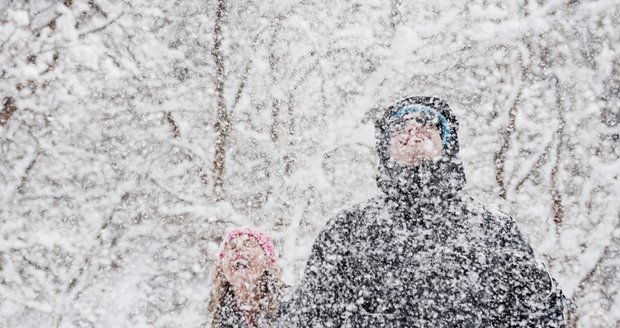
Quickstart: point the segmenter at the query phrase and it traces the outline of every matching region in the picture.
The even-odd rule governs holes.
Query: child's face
[[[390,134],[390,151],[394,160],[400,164],[407,165],[416,165],[422,160],[432,160],[441,157],[443,153],[443,146],[439,130],[434,124],[424,124],[419,122],[416,119],[419,113],[413,113],[406,117],[406,123],[401,127]]]
[[[229,241],[224,250],[224,256],[221,263],[223,273],[228,282],[235,287],[243,287],[250,288],[255,286],[261,278],[269,263],[269,259],[262,248],[254,238],[246,235],[241,235]]]

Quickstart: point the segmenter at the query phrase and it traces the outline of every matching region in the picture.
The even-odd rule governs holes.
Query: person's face
[[[408,115],[404,118],[404,122],[393,130],[390,135],[390,149],[393,159],[398,163],[404,165],[418,165],[421,160],[434,160],[440,158],[443,153],[443,145],[439,130],[436,123],[436,118],[429,117],[427,114],[417,112]]]
[[[235,287],[244,287],[249,288],[255,285],[262,276],[269,263],[269,259],[262,248],[254,238],[246,235],[241,235],[229,241],[224,250],[224,256],[221,263],[222,272],[229,283]]]

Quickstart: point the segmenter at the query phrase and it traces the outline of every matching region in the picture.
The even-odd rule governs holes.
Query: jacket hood
[[[377,177],[377,183],[380,189],[392,200],[409,205],[436,203],[449,199],[454,199],[465,184],[465,176],[462,163],[459,157],[458,122],[447,103],[439,98],[422,96],[412,96],[401,100],[383,110],[383,114],[375,122],[376,139],[377,151],[380,159]],[[395,115],[401,108],[413,105],[429,107],[442,115],[446,122],[444,127],[447,131],[442,131],[442,139],[444,143],[444,154],[440,159],[431,161],[424,161],[415,166],[402,165],[394,161],[390,153],[390,142],[388,130],[389,122],[394,120]]]

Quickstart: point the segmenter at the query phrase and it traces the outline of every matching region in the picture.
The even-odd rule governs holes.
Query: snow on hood
[[[409,205],[420,203],[436,202],[450,198],[454,198],[463,187],[465,182],[465,176],[461,161],[458,155],[459,150],[458,133],[458,121],[447,103],[439,98],[422,96],[412,96],[401,100],[387,107],[375,122],[377,152],[380,160],[377,177],[377,183],[380,189],[389,197],[397,200],[402,203],[403,199]],[[432,161],[426,161],[416,166],[401,165],[392,160],[389,150],[389,140],[387,136],[388,122],[393,119],[395,113],[402,108],[411,105],[419,105],[432,108],[446,118],[449,137],[444,148],[444,155],[440,160]]]

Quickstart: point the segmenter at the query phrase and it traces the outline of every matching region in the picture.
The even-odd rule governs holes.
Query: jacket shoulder
[[[492,236],[498,242],[500,247],[508,247],[522,250],[528,253],[532,252],[528,242],[521,232],[513,218],[508,214],[495,207],[489,206],[470,198],[465,204],[465,210],[468,212],[470,219],[476,220],[488,236]]]
[[[317,240],[329,240],[338,239],[341,241],[345,241],[345,236],[350,236],[353,231],[363,226],[369,214],[377,213],[384,208],[384,196],[376,196],[363,202],[354,205],[349,208],[342,210],[330,219],[319,234]]]
[[[508,227],[514,225],[514,221],[512,217],[498,208],[484,204],[481,202],[472,198],[464,200],[464,209],[470,216],[483,218],[487,223],[492,224],[496,226]]]

